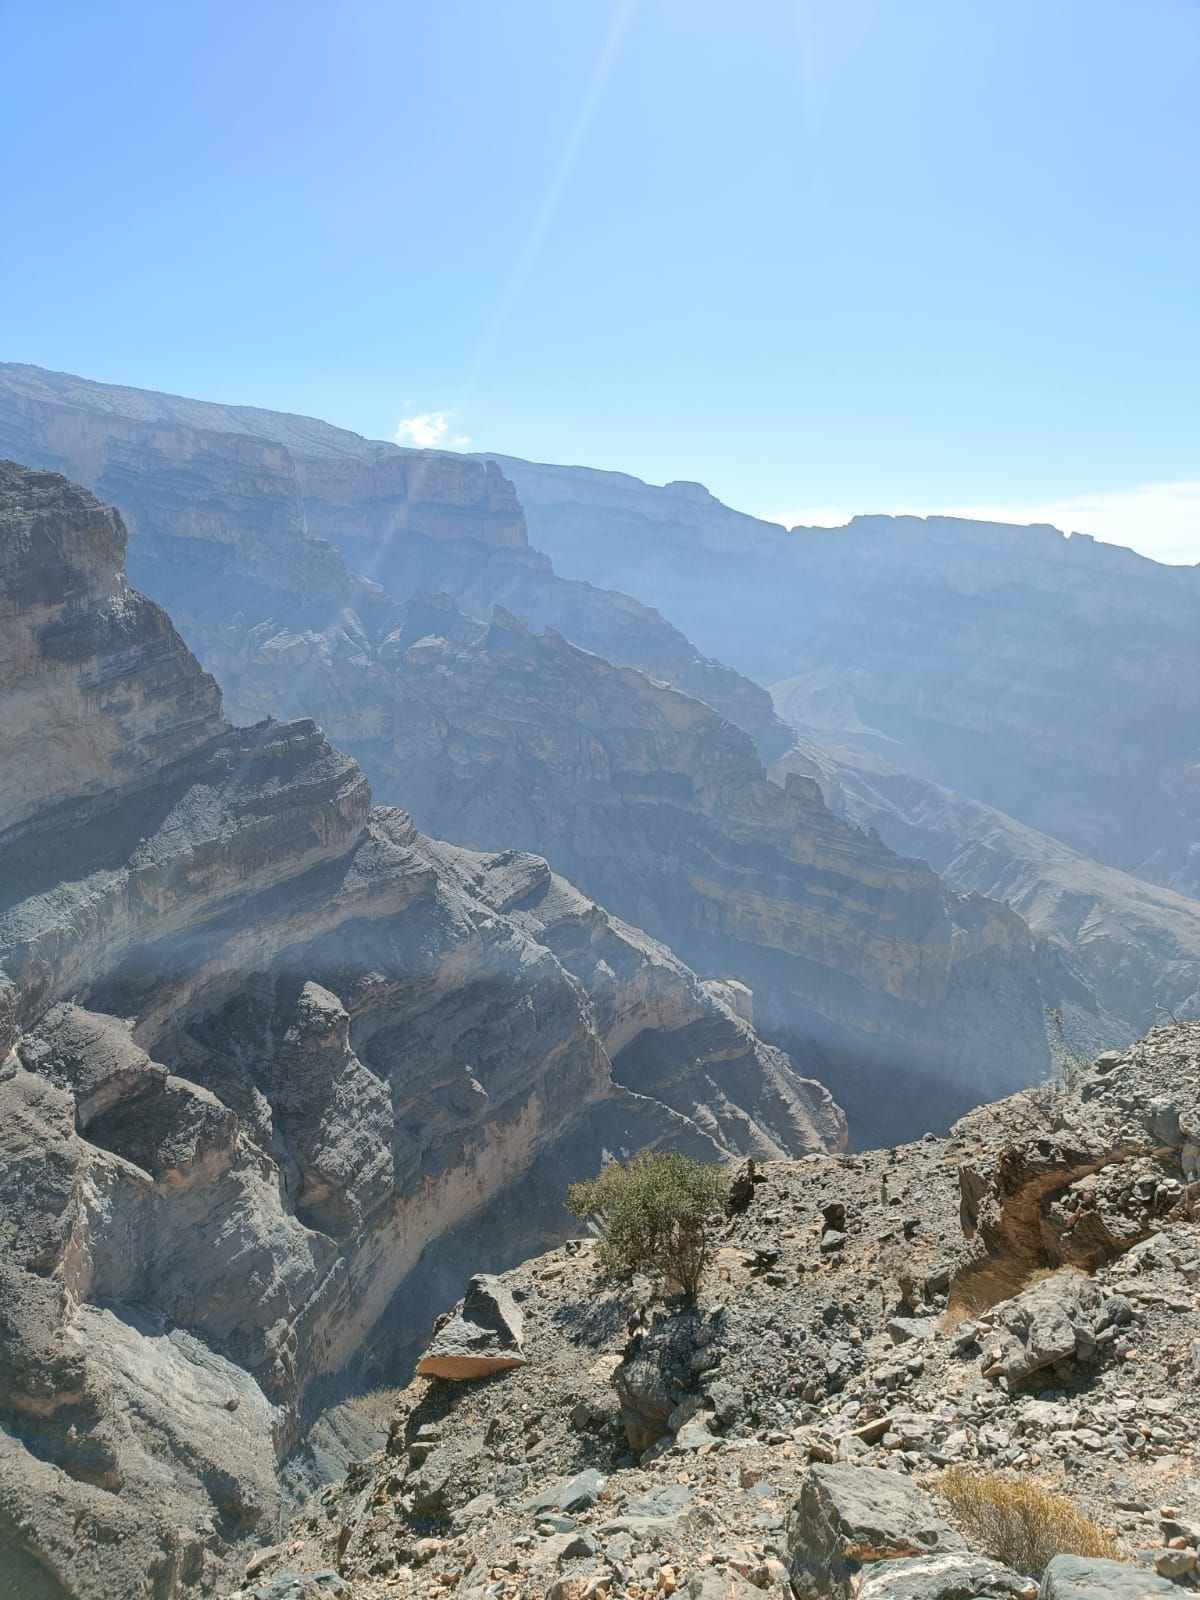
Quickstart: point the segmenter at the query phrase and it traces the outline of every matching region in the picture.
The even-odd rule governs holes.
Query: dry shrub
[[[937,1483],[937,1492],[947,1505],[968,1543],[1022,1574],[1039,1578],[1048,1562],[1060,1553],[1122,1560],[1122,1553],[1114,1538],[1069,1501],[1027,1478],[1012,1478],[984,1470],[959,1467],[948,1470]]]
[[[401,1399],[406,1392],[404,1386],[385,1386],[349,1397],[345,1402],[347,1409],[381,1430],[387,1429]]]

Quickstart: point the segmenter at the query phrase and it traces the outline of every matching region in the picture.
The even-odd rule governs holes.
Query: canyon
[[[228,1548],[276,1526],[282,1505],[277,1463],[298,1441],[314,1388],[368,1357],[401,1359],[483,1225],[498,1230],[488,1253],[498,1264],[563,1231],[563,1186],[601,1155],[665,1141],[712,1157],[836,1148],[846,1137],[841,1112],[745,1021],[736,987],[702,982],[667,949],[613,917],[523,852],[480,855],[425,838],[398,809],[374,807],[364,773],[309,720],[231,727],[216,688],[160,610],[124,581],[125,532],[118,514],[61,477],[8,464],[0,469],[0,659],[6,691],[0,800],[3,1300],[0,1316],[0,1522],[6,1539],[78,1596],[212,1586]]]
[[[1200,1005],[1200,902],[1191,895],[1190,578],[1041,530],[851,527],[845,547],[730,513],[701,488],[379,444],[313,419],[160,395],[0,365],[0,549],[0,1555],[36,1600],[109,1600],[115,1586],[160,1600],[229,1588],[253,1549],[277,1540],[299,1500],[386,1438],[346,1397],[407,1378],[432,1322],[475,1273],[502,1271],[567,1237],[567,1184],[647,1145],[775,1166],[916,1139],[1050,1073],[1045,1008],[1063,1017],[1076,1061]],[[1173,678],[1151,718],[1153,672]],[[1127,761],[1149,763],[1140,797]]]
[[[399,450],[305,419],[117,389],[26,369],[0,369],[0,445],[39,465],[66,469],[116,501],[131,524],[131,570],[172,615],[240,719],[310,716],[362,764],[379,798],[405,807],[426,830],[467,847],[531,849],[608,909],[666,942],[707,979],[736,979],[755,992],[757,1026],[832,1090],[862,1141],[917,1133],[983,1097],[1038,1079],[1049,1069],[1042,1010],[1070,998],[1101,1034],[1107,1024],[1086,986],[1036,947],[1021,919],[979,896],[947,890],[930,871],[834,818],[811,783],[769,784],[761,760],[794,742],[761,689],[692,649],[662,619],[621,594],[563,580],[526,544],[521,506],[496,468],[460,456]]]

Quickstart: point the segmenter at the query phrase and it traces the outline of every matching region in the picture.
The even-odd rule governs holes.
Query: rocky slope
[[[494,468],[455,454],[400,449],[312,419],[101,384],[20,364],[0,364],[0,455],[71,476],[119,507],[131,531],[130,572],[137,585],[164,604],[203,659],[210,626],[230,624],[232,584],[251,626],[268,616],[278,632],[325,628],[343,608],[370,609],[370,584],[356,583],[348,596],[338,550],[351,568],[402,600],[421,590],[449,592],[466,611],[485,619],[501,603],[533,627],[554,626],[578,643],[671,682],[714,706],[752,733],[767,760],[784,752],[791,740],[762,688],[703,655],[656,612],[612,589],[560,579],[545,555],[529,546],[522,509],[510,483]]]
[[[1158,1029],[1125,1053],[1102,1055],[1068,1091],[1026,1093],[971,1113],[945,1137],[885,1150],[767,1165],[740,1210],[716,1222],[718,1254],[697,1308],[670,1303],[649,1280],[613,1281],[600,1272],[586,1237],[473,1290],[520,1325],[521,1364],[468,1382],[421,1375],[399,1394],[389,1448],[313,1501],[282,1543],[255,1563],[246,1596],[466,1596],[571,1600],[686,1594],[698,1600],[750,1600],[763,1593],[806,1600],[932,1600],[1037,1595],[1041,1563],[1008,1569],[953,1493],[953,1468],[966,1468],[966,1485],[1031,1484],[1063,1496],[1094,1520],[1099,1553],[1057,1555],[1042,1577],[1042,1600],[1179,1595],[1195,1588],[1200,1537],[1200,1220],[1200,1025]]]
[[[117,514],[62,477],[0,466],[0,723],[6,740],[0,772],[0,1272],[0,1556],[46,1596],[209,1591],[232,1544],[272,1534],[283,1514],[277,1460],[295,1444],[315,1398],[368,1360],[383,1369],[410,1348],[467,1248],[501,1265],[562,1230],[561,1185],[602,1153],[666,1139],[700,1151],[774,1154],[838,1144],[845,1127],[827,1095],[757,1037],[726,988],[701,983],[670,951],[604,912],[534,858],[511,851],[483,856],[425,838],[399,810],[374,809],[364,774],[309,721],[235,728],[224,721],[218,692],[156,606],[128,587],[121,570],[125,533]],[[648,1060],[662,1095],[645,1093]]]
[[[1132,1038],[1171,1015],[1187,1017],[1200,1013],[1200,901],[1083,857],[1062,843],[966,796],[895,768],[878,756],[849,747],[803,742],[771,769],[779,783],[792,771],[815,777],[829,806],[861,828],[875,828],[891,848],[926,859],[952,886],[1003,901],[1021,914],[1036,937],[1048,940],[1106,1010],[1109,1030]]]
[[[784,718],[989,805],[1103,863],[1192,895],[1200,888],[1200,751],[1195,732],[1200,702],[1200,568],[1167,568],[1127,551],[1046,527],[1020,527],[950,518],[858,517],[843,529],[784,528],[730,511],[695,483],[652,487],[626,475],[496,458],[522,499],[533,540],[567,577],[611,582],[662,610],[698,644],[774,690]]]

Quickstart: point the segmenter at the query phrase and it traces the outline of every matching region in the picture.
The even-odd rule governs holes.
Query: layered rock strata
[[[534,627],[554,626],[584,646],[679,685],[745,726],[771,760],[791,741],[763,689],[701,653],[657,612],[607,587],[562,580],[547,557],[528,544],[524,515],[511,484],[495,467],[455,454],[400,449],[312,419],[101,384],[18,364],[0,364],[0,455],[68,474],[120,508],[132,532],[131,573],[139,586],[167,607],[194,649],[207,661],[211,626],[227,627],[239,611],[250,628],[270,618],[274,634],[328,627],[340,609],[370,610],[380,584],[397,600],[422,590],[447,591],[478,618],[502,603]],[[369,581],[347,584],[335,551]]]
[[[1003,901],[1015,909],[1091,992],[1107,1015],[1090,1026],[1087,1018],[1075,1017],[1085,1038],[1099,1025],[1096,1044],[1123,1043],[1170,1016],[1188,1017],[1200,1013],[1200,901],[1091,859],[979,801],[901,770],[874,754],[842,745],[818,745],[807,738],[771,769],[777,782],[793,771],[816,779],[829,806],[859,827],[874,828],[891,848],[926,859],[953,887]]]
[[[171,604],[240,718],[312,716],[363,764],[379,797],[406,806],[421,826],[469,846],[532,848],[618,913],[679,948],[708,979],[736,979],[756,991],[760,1026],[832,1083],[854,1116],[858,1140],[920,1131],[983,1097],[1037,1078],[1049,1065],[1040,1021],[1043,999],[1060,1002],[1055,971],[1045,993],[1024,926],[997,907],[945,894],[931,873],[843,826],[803,784],[785,795],[765,783],[753,744],[706,704],[571,645],[599,637],[606,657],[649,664],[621,630],[641,612],[618,596],[592,597],[566,589],[541,556],[513,544],[501,512],[516,505],[496,470],[451,457],[408,455],[309,420],[112,389],[25,369],[5,369],[0,387],[0,421],[33,448],[60,451],[86,437],[91,471],[130,505],[146,577]],[[486,627],[444,598],[420,596],[397,608],[384,591],[348,573],[314,527],[336,539],[353,564],[402,594],[430,575],[494,619]],[[728,687],[711,698],[767,741],[756,712]],[[665,665],[676,686],[691,686],[686,660],[672,656]],[[258,487],[245,467],[257,439],[264,436]],[[566,632],[538,640],[537,627],[556,619]],[[510,564],[512,581],[497,582],[494,557]],[[491,610],[497,593],[512,599],[513,613]],[[290,479],[275,458],[282,449],[295,468]]]
[[[784,787],[767,782],[750,739],[707,707],[630,669],[619,669],[552,633],[537,637],[503,612],[483,629],[440,600],[419,600],[399,612],[377,657],[390,673],[394,700],[384,737],[364,742],[333,722],[388,799],[403,796],[421,826],[463,843],[494,848],[506,840],[543,854],[564,876],[678,950],[700,973],[738,979],[753,991],[756,1026],[820,1070],[848,1110],[858,1140],[917,1133],[999,1089],[1033,1082],[1047,1070],[1038,964],[1024,923],[995,902],[949,893],[925,864],[901,857],[829,812],[814,782],[795,776]]]
[[[160,610],[124,582],[121,519],[61,477],[0,466],[0,643],[6,759],[0,770],[0,1233],[4,1247],[0,1324],[0,1536],[74,1596],[210,1588],[231,1544],[274,1531],[282,1514],[276,1460],[296,1441],[309,1396],[363,1356],[407,1348],[437,1303],[439,1277],[421,1259],[432,1242],[450,1264],[466,1235],[477,1252],[490,1215],[504,1222],[490,1249],[497,1266],[562,1228],[564,1184],[601,1153],[667,1140],[701,1153],[776,1153],[838,1144],[845,1126],[827,1095],[759,1039],[734,1005],[659,944],[607,914],[527,854],[480,855],[424,838],[401,811],[373,808],[364,774],[309,721],[230,728],[216,691]],[[639,1050],[672,1068],[662,1075],[677,1110],[649,1093]]]
[[[843,528],[784,527],[733,511],[696,484],[649,485],[624,474],[538,464],[496,456],[526,510],[531,538],[569,579],[611,583],[663,611],[700,646],[773,689],[784,720],[978,800],[1100,862],[1193,896],[1200,890],[1200,567],[1167,567],[1123,549],[1043,525],[1026,527],[949,517],[859,516]]]

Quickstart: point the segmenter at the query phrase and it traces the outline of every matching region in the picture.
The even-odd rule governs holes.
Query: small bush
[[[1053,1493],[1029,1478],[1010,1478],[986,1470],[961,1468],[949,1469],[937,1483],[937,1493],[943,1499],[969,1544],[1022,1574],[1039,1579],[1050,1559],[1062,1553],[1122,1560],[1122,1553],[1114,1538],[1065,1498]]]
[[[722,1166],[697,1162],[679,1151],[643,1152],[626,1164],[611,1163],[593,1180],[570,1185],[566,1206],[579,1219],[598,1217],[603,1235],[597,1257],[606,1271],[660,1273],[681,1288],[686,1297],[694,1301],[712,1252],[707,1219],[725,1209],[729,1195],[729,1177]]]

